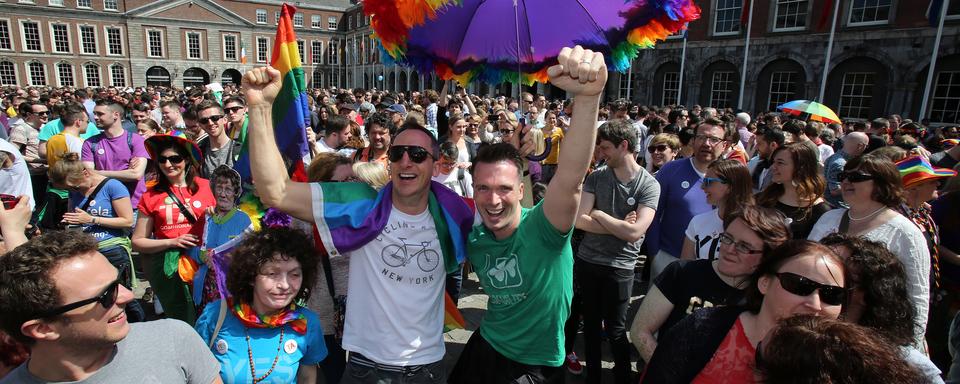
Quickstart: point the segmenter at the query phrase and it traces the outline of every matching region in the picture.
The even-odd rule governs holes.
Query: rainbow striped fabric
[[[309,123],[309,112],[306,91],[306,84],[295,33],[293,27],[292,17],[296,12],[296,8],[288,4],[283,4],[277,30],[271,61],[271,66],[280,71],[283,80],[282,87],[274,102],[272,114],[277,144],[282,154],[289,159],[296,161],[301,159],[307,153],[308,149],[305,130]]]

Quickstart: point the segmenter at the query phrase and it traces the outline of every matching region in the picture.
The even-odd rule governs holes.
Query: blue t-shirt
[[[122,183],[114,179],[108,179],[103,187],[93,198],[86,210],[86,212],[95,217],[111,218],[118,217],[112,204],[114,200],[130,197],[128,190]],[[83,224],[83,231],[92,235],[98,242],[118,237],[124,236],[124,230],[119,228],[108,228],[100,225]],[[84,205],[88,199],[84,194],[76,192],[70,192],[70,207],[80,207]]]
[[[224,244],[238,236],[251,226],[251,220],[247,214],[235,208],[232,212],[219,219],[213,215],[207,215],[206,222],[204,229],[205,240],[202,246],[203,250],[212,250]],[[201,247],[193,247],[189,251],[190,256],[201,265],[194,277],[194,287],[200,287],[200,289],[194,289],[193,295],[195,303],[201,303],[203,287],[209,268],[206,263],[201,262],[199,253]]]
[[[687,158],[667,162],[656,174],[656,178],[660,184],[660,200],[654,217],[646,236],[649,255],[655,255],[661,250],[675,257],[679,257],[682,249],[685,231],[691,219],[695,216],[713,209],[707,202],[705,194],[701,186],[703,175],[697,172],[692,163],[692,159]]]
[[[60,118],[50,121],[42,126],[38,135],[38,140],[47,141],[52,137],[64,130],[64,126]],[[86,132],[81,134],[80,137],[85,140],[98,134],[101,132],[91,120],[88,124]]]
[[[226,316],[211,350],[221,366],[220,375],[224,383],[252,383],[246,335],[249,334],[249,347],[253,352],[255,371],[258,378],[268,372],[276,357],[279,346],[279,358],[273,372],[261,383],[295,383],[300,364],[314,365],[323,360],[327,354],[323,333],[318,316],[311,310],[300,307],[307,320],[307,332],[301,335],[288,326],[284,327],[282,346],[280,343],[280,328],[246,328],[231,311]],[[202,340],[208,344],[217,322],[220,308],[220,300],[209,303],[204,309],[195,326]]]

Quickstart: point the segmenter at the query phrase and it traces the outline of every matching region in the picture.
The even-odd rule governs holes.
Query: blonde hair
[[[83,178],[83,172],[85,168],[81,161],[79,153],[66,152],[61,155],[59,160],[53,166],[48,169],[48,174],[51,184],[63,186],[67,180],[76,181]]]
[[[355,177],[360,181],[368,184],[378,190],[385,186],[389,180],[386,170],[380,163],[374,162],[359,162],[352,165],[352,169]]]
[[[536,145],[535,154],[542,154],[545,150],[545,143],[543,130],[539,128],[531,128],[528,133],[528,134],[532,136],[532,140]]]

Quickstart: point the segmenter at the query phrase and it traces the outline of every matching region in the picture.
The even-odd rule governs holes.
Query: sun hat
[[[906,188],[926,181],[956,176],[958,172],[944,168],[937,168],[932,166],[928,159],[922,156],[916,155],[902,160],[896,163],[897,168],[900,173],[904,187]]]
[[[159,154],[158,148],[170,146],[175,146],[186,150],[190,155],[195,165],[200,166],[203,161],[203,156],[198,146],[193,142],[183,137],[165,134],[158,134],[146,139],[144,143],[147,151],[152,159],[156,161]]]

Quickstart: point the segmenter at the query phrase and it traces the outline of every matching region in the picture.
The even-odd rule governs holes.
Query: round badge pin
[[[627,204],[630,205],[632,205],[636,203],[636,202],[635,198],[631,197],[630,196],[627,200]]]
[[[105,152],[103,148],[99,148],[97,152],[101,155],[105,154]]]
[[[681,187],[685,189],[688,189],[690,187],[690,183],[688,181],[684,181],[681,183]]]
[[[192,205],[196,208],[200,208],[202,204],[199,200],[196,200],[192,202]]]
[[[215,346],[217,353],[222,355],[227,353],[228,349],[228,343],[223,339],[218,339],[216,343],[215,342]]]
[[[96,205],[96,201],[95,200],[91,200],[89,203],[89,207],[90,205],[91,207]]]
[[[289,340],[285,342],[284,347],[284,351],[289,354],[292,354],[297,350],[298,346],[296,340]]]

